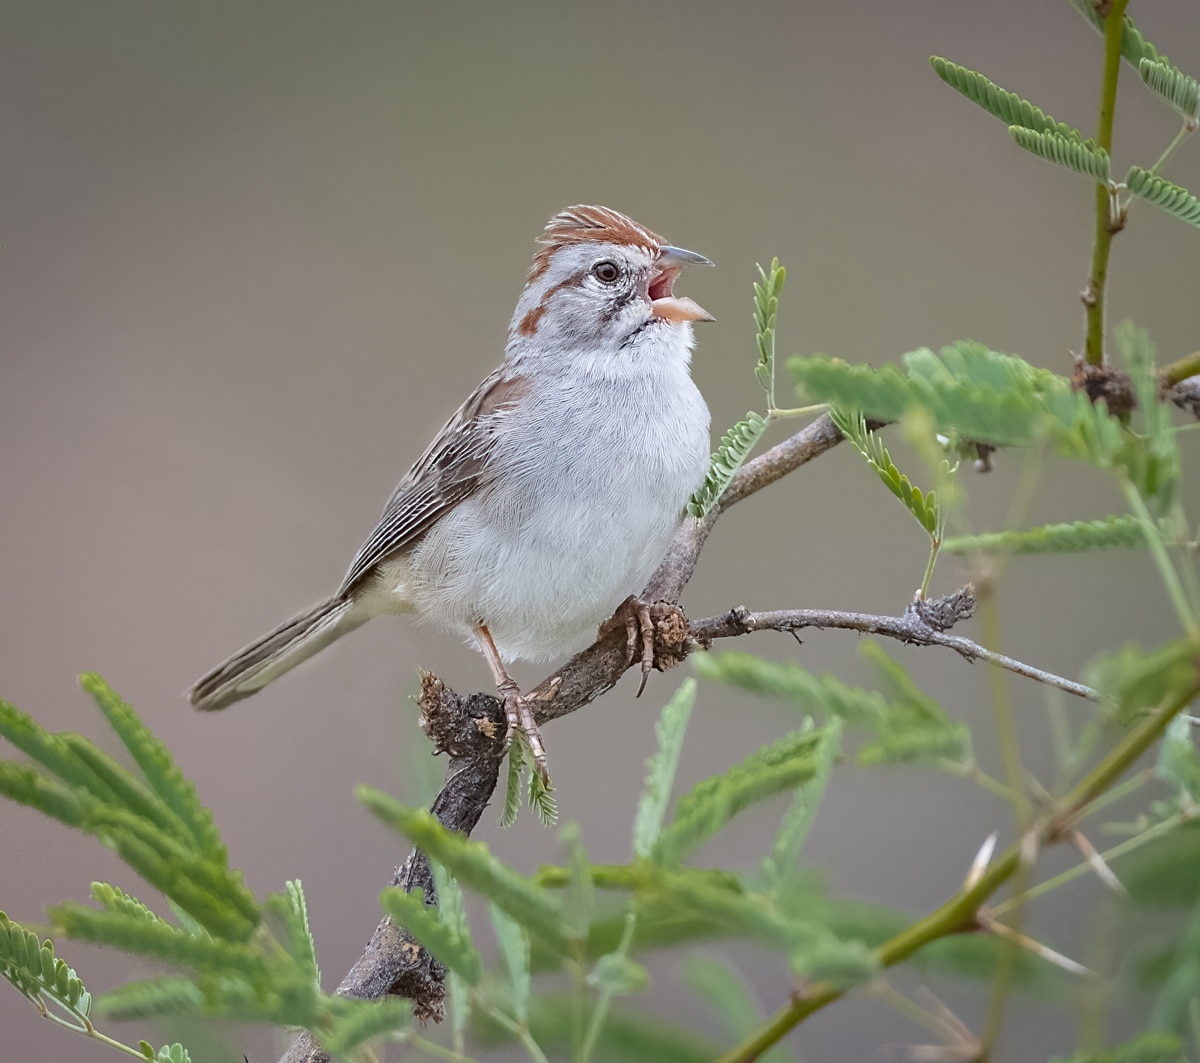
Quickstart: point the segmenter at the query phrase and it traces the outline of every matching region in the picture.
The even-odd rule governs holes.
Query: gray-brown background
[[[718,262],[682,285],[719,319],[701,331],[694,371],[721,427],[760,401],[753,379],[749,288],[755,262],[778,255],[789,267],[780,349],[879,362],[968,335],[1061,371],[1078,343],[1092,199],[1088,186],[1017,151],[1001,126],[941,85],[926,66],[932,52],[977,68],[1069,121],[1092,127],[1100,41],[1064,3],[933,2],[546,5],[9,3],[0,32],[0,505],[0,692],[47,724],[110,740],[73,676],[97,668],[140,710],[199,786],[255,891],[304,879],[327,983],[333,986],[377,921],[376,894],[402,847],[354,803],[356,781],[400,791],[418,736],[405,697],[421,664],[468,690],[488,687],[484,663],[454,640],[402,621],[380,620],[259,696],[219,716],[194,716],[178,692],[223,655],[332,589],[395,482],[454,406],[496,362],[534,237],[550,213],[573,201],[609,203]],[[849,450],[834,453],[723,520],[684,602],[698,616],[735,604],[899,610],[921,578],[923,538]],[[967,784],[927,771],[864,771],[841,769],[807,850],[838,890],[920,912],[953,891],[986,832],[1010,829],[1009,809]],[[1174,628],[1145,558],[1125,555],[1013,564],[1001,588],[1006,650],[1071,676],[1099,648],[1166,637]],[[579,821],[593,860],[622,860],[656,711],[682,675],[655,676],[639,703],[632,682],[546,733],[564,819]],[[1149,325],[1165,361],[1196,348],[1197,234],[1144,206],[1116,245],[1113,314]],[[139,888],[109,853],[23,810],[0,804],[0,904],[16,918],[38,920],[44,902],[84,897],[93,877]],[[681,764],[681,785],[720,769],[796,722],[784,710],[703,687]],[[923,1035],[873,1001],[842,1002],[792,1036],[807,1060],[859,1060]],[[955,714],[972,721],[985,766],[998,769],[983,671],[935,651],[895,651]],[[101,1060],[115,1055],[48,1026],[10,990],[0,988],[4,1060]],[[1116,158],[1150,165],[1177,126],[1124,69]],[[1072,466],[1043,478],[1029,520],[1099,515],[1120,503],[1103,477]],[[1200,18],[1193,3],[1146,0],[1133,6],[1144,32],[1182,66],[1200,70]],[[1027,1000],[1012,1010],[1002,1059],[1042,1058],[1073,1043],[1073,1021]],[[764,634],[752,648],[862,680],[854,635],[831,633],[804,642]],[[557,857],[555,835],[526,820],[502,834],[490,814],[478,835],[523,870]],[[747,815],[699,858],[746,867],[763,853],[781,805]],[[1078,948],[1090,882],[1035,910],[1033,930]],[[1006,455],[990,479],[968,475],[980,527],[1002,523],[1019,463]],[[650,1007],[711,1030],[702,1006],[672,986],[676,957],[655,962]],[[1047,768],[1042,690],[1013,683],[1034,767]],[[737,950],[766,1008],[780,1005],[789,985],[779,959]],[[72,945],[65,950],[94,990],[132,972],[108,954]],[[1200,187],[1200,145],[1191,146],[1169,176]],[[257,1063],[274,1051],[268,1036],[239,1030],[235,1043]],[[975,1024],[981,994],[936,985]],[[947,560],[936,587],[949,590],[958,574]]]

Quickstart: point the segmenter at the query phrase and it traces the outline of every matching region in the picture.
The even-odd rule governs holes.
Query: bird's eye
[[[606,260],[598,263],[592,268],[592,274],[603,283],[610,284],[616,281],[620,276],[620,270],[616,264],[610,261]]]

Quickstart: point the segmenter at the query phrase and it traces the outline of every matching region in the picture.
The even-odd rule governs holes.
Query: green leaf
[[[1177,717],[1168,727],[1160,744],[1156,768],[1158,776],[1175,787],[1179,793],[1193,804],[1200,804],[1200,764],[1192,734],[1193,724],[1187,718]]]
[[[1180,448],[1167,406],[1160,399],[1160,383],[1155,368],[1155,347],[1145,330],[1126,320],[1115,329],[1117,345],[1123,360],[1128,367],[1137,400],[1145,446],[1132,454],[1125,466],[1130,479],[1145,500],[1150,501],[1159,515],[1164,515],[1171,511],[1179,496],[1179,488],[1182,475]],[[1150,534],[1155,534],[1155,529],[1149,528]]]
[[[578,825],[570,824],[560,834],[560,839],[567,848],[568,883],[564,897],[563,912],[564,927],[569,936],[577,941],[586,942],[590,925],[595,909],[595,893],[592,872],[580,839]]]
[[[362,786],[357,789],[357,797],[383,821],[396,829],[430,857],[451,871],[460,883],[485,896],[560,955],[566,953],[567,945],[562,928],[562,910],[557,899],[496,859],[483,843],[469,841],[461,834],[447,830],[428,810],[409,807],[373,788]]]
[[[1127,720],[1159,704],[1169,696],[1187,689],[1194,679],[1200,656],[1200,648],[1189,639],[1179,639],[1148,651],[1133,643],[1128,643],[1117,650],[1097,657],[1084,668],[1083,681],[1098,690],[1106,702],[1114,707],[1118,719]]]
[[[153,1063],[190,1063],[191,1058],[186,1048],[181,1044],[177,1042],[172,1044],[161,1046],[153,1057]]]
[[[191,978],[181,975],[160,974],[153,978],[129,982],[105,993],[97,1001],[97,1010],[107,1018],[122,1021],[204,1013],[205,1005],[203,992]]]
[[[509,748],[504,805],[499,824],[503,828],[511,827],[515,823],[520,807],[522,790],[524,790],[529,804],[543,826],[553,826],[557,821],[557,804],[552,796],[554,789],[551,781],[545,780],[533,769],[534,759],[528,736],[519,728],[515,732]]]
[[[1122,38],[1122,57],[1137,70],[1142,60],[1147,59],[1154,62],[1168,63],[1166,56],[1159,53],[1155,47],[1142,36],[1129,16],[1125,14]],[[1100,17],[1092,0],[1068,0],[1071,6],[1103,36],[1106,20]]]
[[[953,721],[943,707],[917,686],[903,666],[874,642],[865,640],[860,651],[881,675],[881,679],[892,699],[887,712],[876,727],[878,740],[860,747],[856,760],[863,765],[894,763],[917,760],[964,762],[971,756],[970,731],[966,725]]]
[[[761,1010],[743,978],[727,964],[707,956],[692,956],[685,960],[684,981],[703,998],[710,1012],[718,1018],[731,1040],[739,1042],[758,1030],[762,1022]],[[792,1057],[781,1047],[775,1046],[758,1057],[765,1063],[785,1063]]]
[[[1196,1013],[1200,996],[1200,907],[1197,907],[1171,950],[1169,962],[1151,1014],[1149,1025],[1154,1030],[1179,1034],[1195,1034]]]
[[[790,360],[789,364],[805,402],[821,402],[862,412],[867,418],[899,422],[912,410],[925,410],[933,427],[954,445],[965,440],[1003,446],[1030,446],[1050,441],[1064,457],[1119,471],[1137,461],[1147,445],[1107,411],[1103,404],[1092,404],[1084,393],[1072,391],[1067,379],[1036,368],[1018,358],[1000,354],[970,341],[960,341],[936,354],[924,348],[904,355],[903,366],[887,365],[874,369],[820,357]]]
[[[633,850],[636,857],[649,856],[660,834],[671,792],[686,729],[694,705],[696,685],[694,680],[687,678],[664,708],[655,729],[658,751],[646,762],[647,772],[636,814],[634,827]]]
[[[108,784],[78,756],[64,734],[53,734],[14,705],[0,698],[0,734],[26,755],[73,788],[84,799],[113,800],[115,796]]]
[[[589,985],[614,995],[629,995],[644,991],[648,987],[650,979],[647,970],[640,964],[617,951],[600,957],[586,979]]]
[[[773,948],[786,950],[800,933],[810,934],[812,927],[801,920],[785,918],[775,903],[764,895],[747,890],[730,876],[687,867],[667,867],[647,863],[635,882],[634,892],[641,915],[634,941],[636,948],[647,948],[650,941],[671,942],[671,929],[683,928],[688,932],[674,937],[675,941],[728,935],[746,937]]]
[[[526,930],[495,903],[489,903],[489,911],[495,932],[509,975],[512,992],[512,1004],[516,1019],[522,1026],[526,1023],[531,989],[530,942]]]
[[[1082,552],[1106,549],[1124,549],[1144,547],[1146,542],[1142,523],[1137,517],[1113,515],[1102,520],[1082,521],[1045,525],[1022,531],[1011,531],[947,538],[942,549],[955,554],[1011,554],[1015,555]]]
[[[1170,214],[1191,225],[1200,227],[1200,201],[1186,189],[1137,166],[1131,166],[1125,182],[1130,191]]]
[[[867,430],[865,418],[861,412],[852,412],[832,406],[828,414],[835,425],[860,453],[887,487],[931,537],[940,538],[942,523],[941,512],[934,491],[923,494],[896,466],[878,433]],[[943,473],[948,474],[952,471],[947,461]]]
[[[82,799],[67,786],[50,777],[32,765],[15,763],[10,761],[0,761],[0,795],[20,804],[33,808],[71,827],[82,828],[85,815],[85,807],[90,807],[95,800],[84,794]]]
[[[296,919],[301,933],[295,943],[295,957],[304,969],[311,972],[315,984],[319,987],[321,979],[319,964],[317,960],[315,941],[312,933],[306,901],[301,881],[297,879],[285,882],[292,911]]]
[[[57,737],[70,748],[76,757],[88,767],[97,778],[101,779],[111,796],[105,802],[123,808],[153,823],[160,831],[192,848],[190,830],[165,804],[140,781],[104,752],[83,736],[69,732],[62,732]]]
[[[774,407],[775,351],[775,337],[779,297],[786,279],[786,271],[775,257],[768,272],[764,271],[761,266],[757,267],[762,282],[754,282],[754,293],[756,338],[759,356],[755,371],[756,378],[766,394],[769,409]]]
[[[806,731],[794,731],[768,746],[764,747],[721,775],[711,777],[699,783],[678,802],[672,822],[660,835],[652,851],[652,859],[669,866],[677,864],[693,849],[716,833],[735,815],[744,809],[814,778],[821,765],[823,743],[827,735],[825,727]]]
[[[1191,822],[1150,841],[1115,862],[1114,867],[1134,904],[1151,908],[1167,908],[1190,907],[1200,903],[1200,877],[1195,873],[1200,864],[1200,823]]]
[[[439,863],[433,861],[430,866],[435,885],[436,894],[441,921],[450,929],[465,946],[474,949],[467,921],[461,888],[451,873]],[[457,1039],[464,1036],[470,1014],[470,985],[451,968],[448,972],[448,999],[452,1032]]]
[[[482,976],[481,958],[468,939],[464,941],[456,929],[439,915],[439,909],[426,901],[424,890],[416,888],[409,892],[397,887],[387,887],[380,893],[380,905],[395,922],[409,931],[415,940],[443,964],[473,986],[479,984]]]
[[[499,822],[500,827],[508,828],[514,825],[520,811],[522,790],[521,779],[526,763],[524,754],[525,744],[514,739],[510,744],[508,753],[505,794],[503,808]]]
[[[1049,116],[1036,106],[997,85],[980,73],[955,64],[943,58],[935,56],[929,60],[934,72],[947,84],[1009,126],[1016,126],[1040,133],[1048,132],[1081,143],[1094,144],[1090,139],[1086,141],[1078,130]]]
[[[866,981],[879,973],[880,963],[877,954],[865,943],[858,940],[843,940],[823,929],[813,934],[811,940],[804,940],[792,949],[789,956],[789,964],[795,978],[813,981],[827,981],[844,988]]]
[[[170,926],[140,900],[109,884],[100,882],[91,882],[91,891],[94,898],[104,909],[139,918],[148,923]]]
[[[771,855],[763,860],[762,869],[766,886],[771,893],[777,895],[789,882],[822,800],[834,765],[840,754],[842,729],[841,720],[834,719],[823,729],[825,737],[819,748],[815,772],[812,778],[798,787],[774,840]]]
[[[766,430],[769,422],[757,412],[749,411],[745,418],[735,424],[723,435],[718,449],[713,453],[704,483],[694,492],[688,505],[688,512],[697,519],[703,518],[717,503],[736,473]]]
[[[216,863],[227,864],[229,853],[214,824],[211,812],[201,804],[194,786],[175,765],[167,749],[142,722],[131,708],[96,673],[84,673],[80,678],[81,685],[92,697],[135,760],[153,791],[174,814],[186,825],[200,851]]]
[[[1187,1058],[1183,1052],[1180,1039],[1174,1035],[1155,1032],[1141,1033],[1130,1041],[1112,1048],[1095,1051],[1080,1050],[1068,1057],[1055,1057],[1049,1063],[1187,1063]]]
[[[549,778],[544,779],[539,773],[532,768],[533,760],[531,749],[525,749],[525,757],[530,766],[528,777],[528,801],[539,821],[545,827],[552,827],[557,823],[558,813],[556,801],[553,796],[554,786]],[[522,741],[528,742],[527,737],[522,734]]]
[[[1072,137],[1067,137],[1055,132],[1039,132],[1016,125],[1009,126],[1010,135],[1016,144],[1025,150],[1055,165],[1086,177],[1107,187],[1111,182],[1111,161],[1108,152],[1101,147],[1089,146]]]
[[[709,1063],[720,1055],[724,1046],[690,1028],[680,1028],[669,1023],[660,1016],[639,1014],[612,1009],[600,1030],[592,1058],[609,1063],[627,1063],[636,1059],[656,1063]],[[561,996],[538,994],[531,1002],[529,1026],[536,1041],[552,1059],[571,1059],[573,1029],[572,1001]]]
[[[876,727],[888,711],[887,701],[876,692],[849,685],[830,673],[816,675],[794,662],[778,663],[767,661],[753,654],[734,652],[698,654],[691,658],[692,665],[701,678],[718,681],[753,694],[784,699],[806,713],[820,714],[841,718],[852,724]]]
[[[334,1057],[343,1057],[354,1048],[373,1038],[380,1037],[405,1029],[412,1021],[412,1004],[404,998],[390,997],[373,1001],[361,1000],[345,997],[325,997],[335,1020],[329,1029],[317,1031],[322,1046]]]
[[[28,999],[43,1007],[52,1002],[79,1025],[85,1026],[92,1009],[92,998],[75,972],[65,961],[55,955],[54,942],[49,939],[42,940],[36,933],[9,919],[4,912],[0,910],[0,975]]]
[[[1139,73],[1145,85],[1158,95],[1183,117],[1194,122],[1200,117],[1200,82],[1185,74],[1169,63],[1143,58],[1138,63]]]
[[[47,913],[56,928],[66,936],[112,947],[134,954],[149,956],[215,974],[220,974],[229,970],[239,970],[249,978],[267,978],[269,965],[258,951],[238,942],[218,939],[197,937],[183,930],[161,922],[153,923],[138,915],[117,911],[98,911],[71,901],[49,909]]]

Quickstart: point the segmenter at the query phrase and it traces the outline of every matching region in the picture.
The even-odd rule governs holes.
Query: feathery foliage
[[[899,499],[922,528],[932,537],[941,537],[943,520],[934,490],[924,493],[912,484],[909,478],[898,469],[878,434],[867,429],[864,415],[860,413],[851,413],[838,407],[831,407],[830,416],[836,426],[860,453],[895,497]],[[953,471],[946,461],[943,475],[948,475]]]
[[[699,783],[679,800],[672,820],[659,836],[652,850],[652,858],[668,867],[678,864],[686,854],[715,834],[735,815],[744,809],[812,779],[824,760],[823,744],[830,740],[830,731],[824,728],[810,728],[792,732],[753,754],[721,775],[711,777]]]
[[[1009,128],[1009,134],[1018,146],[1060,167],[1089,178],[1103,185],[1111,185],[1111,164],[1109,155],[1103,148],[1087,145],[1076,138],[1068,137],[1056,132],[1040,132],[1012,124]]]
[[[523,792],[530,807],[544,826],[553,826],[557,821],[557,804],[552,795],[554,788],[551,781],[542,779],[541,775],[534,769],[534,758],[528,737],[523,730],[516,729],[509,747],[504,802],[499,824],[503,828],[511,827],[516,821],[521,805]]]
[[[1200,117],[1200,82],[1185,74],[1167,62],[1143,58],[1138,63],[1138,70],[1144,84],[1187,120],[1193,123]]]
[[[694,705],[696,685],[694,680],[688,679],[679,689],[663,709],[656,727],[658,750],[646,763],[647,772],[635,819],[633,843],[634,855],[640,857],[650,856],[661,832],[682,747],[685,730]]]
[[[1180,1038],[1172,1034],[1150,1032],[1139,1035],[1132,1040],[1111,1048],[1097,1051],[1082,1051],[1074,1053],[1068,1057],[1055,1057],[1049,1063],[1188,1063]]]
[[[708,956],[694,956],[687,960],[684,969],[684,980],[704,1001],[710,1012],[717,1016],[730,1035],[738,1041],[751,1033],[762,1023],[761,1011],[745,981],[727,964]],[[785,1050],[777,1047],[764,1053],[760,1058],[765,1063],[786,1063],[791,1057]]]
[[[1143,523],[1136,517],[1114,515],[1100,520],[1078,521],[1040,526],[1022,531],[1007,531],[949,538],[943,542],[943,549],[952,554],[1022,554],[1077,553],[1108,549],[1127,549],[1145,546]]]
[[[810,831],[825,794],[833,767],[841,753],[842,722],[835,718],[824,726],[825,739],[821,744],[812,776],[797,787],[772,844],[771,853],[761,862],[761,870],[767,891],[777,897],[790,883],[796,871],[801,851]]]
[[[560,901],[506,866],[493,856],[483,843],[469,841],[461,835],[446,829],[426,809],[414,809],[373,788],[363,786],[357,790],[359,799],[376,815],[452,873],[461,884],[484,895],[546,944],[561,953],[565,948]]]
[[[1131,192],[1190,225],[1200,227],[1200,200],[1186,189],[1172,183],[1138,166],[1132,166],[1126,178],[1126,184]]]
[[[944,82],[1010,127],[1020,127],[1035,133],[1049,133],[1081,145],[1094,145],[1094,141],[1085,139],[1078,130],[1047,115],[1038,107],[997,85],[982,74],[934,55],[930,60],[931,68]]]
[[[386,913],[411,933],[413,937],[437,959],[471,986],[478,985],[482,977],[482,964],[480,956],[468,937],[462,934],[460,928],[452,924],[438,907],[426,901],[424,891],[418,888],[408,892],[396,887],[387,887],[380,893],[380,903]]]
[[[1138,69],[1143,60],[1170,65],[1166,56],[1157,51],[1154,45],[1145,39],[1129,16],[1125,14],[1123,21],[1121,55],[1134,69]],[[1100,33],[1104,33],[1105,19],[1100,16],[1092,0],[1068,0],[1072,8]]]
[[[511,1002],[515,1019],[522,1025],[527,1024],[529,999],[531,994],[530,939],[527,930],[493,901],[489,906],[489,914],[507,971],[511,990]]]
[[[786,271],[775,257],[768,272],[757,266],[761,281],[754,283],[754,315],[758,361],[755,368],[755,376],[766,395],[769,412],[775,409],[775,338],[779,300],[786,278]]]
[[[53,941],[43,938],[11,920],[0,910],[0,974],[24,996],[33,1002],[45,1013],[49,1004],[54,1004],[83,1028],[89,1027],[92,999],[73,969],[55,954]]]
[[[745,417],[734,425],[723,435],[718,449],[713,453],[704,483],[694,492],[688,505],[689,514],[698,519],[705,517],[717,502],[768,426],[768,419],[750,410]]]

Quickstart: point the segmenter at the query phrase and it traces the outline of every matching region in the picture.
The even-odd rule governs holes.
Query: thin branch
[[[1099,694],[1091,688],[987,649],[964,637],[946,633],[924,621],[916,610],[910,609],[900,617],[814,609],[754,612],[738,607],[721,616],[699,621],[691,627],[693,637],[702,642],[764,630],[793,632],[807,628],[850,630],[892,638],[912,645],[945,647],[953,650],[969,661],[980,660],[1086,699],[1098,702]]]

